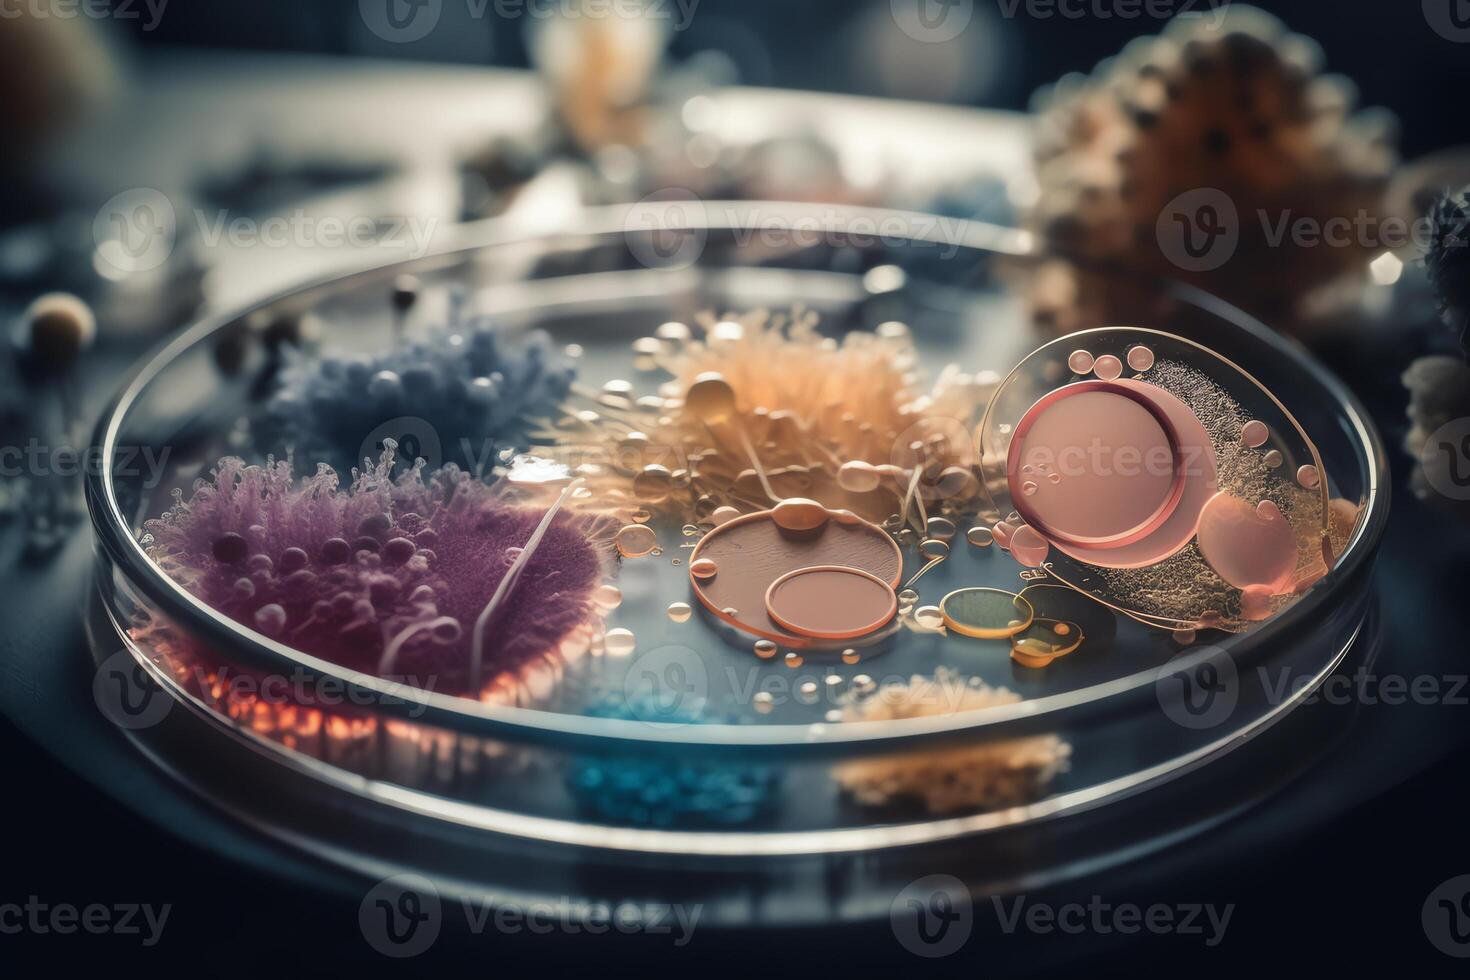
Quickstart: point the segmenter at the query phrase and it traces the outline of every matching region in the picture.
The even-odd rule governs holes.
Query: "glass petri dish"
[[[1094,639],[1038,671],[1015,662],[1010,642],[926,627],[943,618],[926,606],[962,589],[1022,590],[1064,581],[1029,578],[1002,548],[970,545],[960,525],[942,562],[903,546],[896,627],[874,646],[774,644],[772,651],[700,605],[679,521],[649,520],[662,551],[623,561],[615,579],[620,595],[594,648],[536,660],[490,698],[466,698],[339,666],[221,614],[166,573],[150,554],[143,527],[228,453],[260,457],[240,424],[259,411],[278,368],[264,347],[249,346],[223,370],[219,349],[259,323],[310,316],[322,350],[350,355],[389,348],[404,325],[392,302],[394,283],[411,274],[421,286],[414,317],[442,320],[456,302],[490,318],[508,340],[538,329],[578,355],[579,382],[593,389],[641,375],[637,342],[665,323],[691,323],[704,312],[810,309],[827,337],[904,323],[923,374],[951,365],[1000,377],[1041,347],[1007,282],[1038,259],[1024,233],[903,213],[754,202],[706,203],[700,207],[609,209],[586,213],[575,233],[528,235],[483,224],[447,252],[320,282],[192,327],[145,361],[100,423],[87,497],[100,542],[95,649],[111,652],[119,640],[168,695],[187,707],[164,727],[201,726],[222,740],[139,732],[159,762],[238,812],[292,833],[290,814],[251,817],[270,803],[245,790],[271,777],[318,804],[340,800],[384,820],[414,820],[424,848],[464,846],[460,833],[626,856],[692,855],[750,860],[877,851],[1027,829],[1064,834],[1065,818],[1136,797],[1224,757],[1289,714],[1350,650],[1369,610],[1367,569],[1387,515],[1382,446],[1351,394],[1283,338],[1194,288],[1158,283],[1160,322],[1135,326],[1206,346],[1277,396],[1309,443],[1331,497],[1354,502],[1356,517],[1330,571],[1277,616],[1239,633],[1201,632],[1192,638],[1124,610],[1076,613]],[[383,851],[382,841],[341,842],[352,830],[324,828],[317,843],[359,855]],[[1007,863],[1019,875],[1060,859],[1080,867],[1091,845]],[[143,448],[168,461],[161,482],[119,464]]]

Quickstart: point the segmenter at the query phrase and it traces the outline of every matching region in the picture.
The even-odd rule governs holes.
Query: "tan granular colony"
[[[1067,768],[1072,747],[1053,734],[862,760],[834,767],[834,778],[858,803],[873,807],[908,801],[918,802],[933,814],[991,810],[1024,804],[1042,797],[1053,778]],[[907,680],[888,683],[843,707],[844,721],[877,722],[943,715],[1017,703],[1022,697],[1006,688],[993,688],[972,677],[967,682],[957,674],[942,668],[932,677],[916,675]]]
[[[1294,467],[1269,467],[1261,451],[1244,446],[1238,434],[1249,417],[1231,395],[1195,368],[1170,360],[1159,360],[1146,379],[1186,403],[1211,437],[1220,489],[1250,501],[1273,500],[1281,510],[1298,537],[1298,575],[1322,563],[1322,538],[1327,529],[1319,493],[1301,488],[1292,477]],[[1124,610],[1186,625],[1212,625],[1235,632],[1250,627],[1241,615],[1241,592],[1224,581],[1208,564],[1193,541],[1177,554],[1147,567],[1132,569],[1098,569],[1096,573],[1106,584],[1108,592]],[[1290,604],[1292,596],[1273,597],[1273,611]]]

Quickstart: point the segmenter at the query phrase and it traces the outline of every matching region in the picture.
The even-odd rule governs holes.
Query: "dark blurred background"
[[[1139,0],[1137,17],[1093,16],[1094,0],[1029,3],[1024,0],[975,0],[972,25],[956,43],[965,50],[962,64],[936,65],[905,78],[883,70],[885,45],[897,44],[888,0],[682,0],[696,5],[687,29],[677,32],[670,49],[675,61],[707,49],[722,52],[734,62],[743,84],[833,92],[919,97],[977,106],[1024,109],[1032,92],[1066,72],[1088,70],[1139,34],[1157,32],[1163,22],[1143,13],[1149,6]],[[1258,0],[1252,5],[1276,14],[1292,29],[1320,41],[1329,71],[1342,73],[1359,84],[1363,104],[1389,106],[1400,116],[1407,157],[1444,145],[1462,133],[1464,115],[1453,96],[1470,86],[1470,48],[1445,43],[1432,30],[1418,0]],[[356,0],[260,0],[187,4],[174,0],[153,30],[144,30],[146,18],[120,22],[144,61],[159,46],[182,45],[245,51],[275,51],[522,68],[529,65],[524,33],[517,22],[467,16],[465,31],[436,31],[420,41],[388,45],[364,28]],[[1217,0],[1178,0],[1167,8],[1209,17]],[[465,16],[476,0],[445,0],[442,17]],[[666,0],[671,14],[678,16],[677,0]]]

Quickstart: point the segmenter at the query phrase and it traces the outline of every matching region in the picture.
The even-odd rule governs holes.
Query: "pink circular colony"
[[[1036,529],[1028,525],[1022,525],[1012,534],[1010,542],[1010,550],[1013,557],[1024,566],[1031,568],[1041,567],[1049,551],[1049,543]]]
[[[1010,448],[1009,465],[1013,501],[1024,520],[1053,540],[1084,546],[1117,546],[1146,535],[1166,519],[1183,488],[1175,467],[1175,442],[1167,420],[1143,399],[1114,383],[1091,381],[1064,386],[1041,399],[1022,418]],[[1037,471],[1044,466],[1062,478],[1038,484],[1026,478],[1026,468]]]
[[[1243,499],[1223,491],[1213,496],[1199,515],[1198,544],[1201,553],[1212,568],[1229,584],[1239,589],[1269,590],[1272,595],[1288,591],[1298,558],[1295,532],[1275,504],[1267,500],[1256,506]]]
[[[1120,359],[1113,355],[1104,355],[1097,358],[1094,365],[1094,372],[1099,380],[1110,381],[1118,379],[1123,371],[1123,365]]]
[[[1138,501],[1159,492],[1151,474],[1166,472],[1179,485],[1172,499],[1140,533],[1106,538],[1094,533],[1095,541],[1064,540],[1035,512],[1034,503],[1048,491],[1067,483],[1071,475],[1057,483],[1049,480],[1028,497],[1015,497],[1016,506],[1029,512],[1022,515],[1050,544],[1072,558],[1104,568],[1136,568],[1151,565],[1179,551],[1195,537],[1201,511],[1218,490],[1212,440],[1189,406],[1163,389],[1139,380],[1123,379],[1113,382],[1080,382],[1067,388],[1109,392],[1120,399],[1129,398],[1148,409],[1167,437],[1173,456],[1142,455],[1143,478],[1135,486],[1131,474],[1120,480],[1117,489],[1086,505],[1095,506],[1117,500],[1120,510],[1100,515],[1096,524],[1078,526],[1095,532],[1124,524],[1143,507]],[[1038,402],[1021,421],[1011,447],[1011,462],[1018,463],[1033,430],[1028,420],[1047,412],[1049,401],[1068,389],[1060,389]],[[1068,445],[1086,447],[1092,422],[1084,418],[1064,441]],[[1011,465],[1013,498],[1015,494],[1017,466]],[[1052,475],[1059,469],[1053,464]]]

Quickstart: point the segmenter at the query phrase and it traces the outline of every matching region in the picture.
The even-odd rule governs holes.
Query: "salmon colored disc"
[[[898,600],[893,588],[876,576],[864,571],[842,566],[817,566],[794,570],[778,578],[767,591],[765,605],[771,619],[781,626],[798,634],[825,639],[849,639],[871,634],[891,621],[898,609]]]
[[[1060,387],[1038,400],[1019,421],[1008,452],[1007,469],[1012,503],[1025,521],[1054,542],[1090,548],[1121,547],[1146,537],[1167,520],[1183,493],[1183,469],[1172,422],[1153,400],[1134,388],[1111,381],[1084,381]]]

